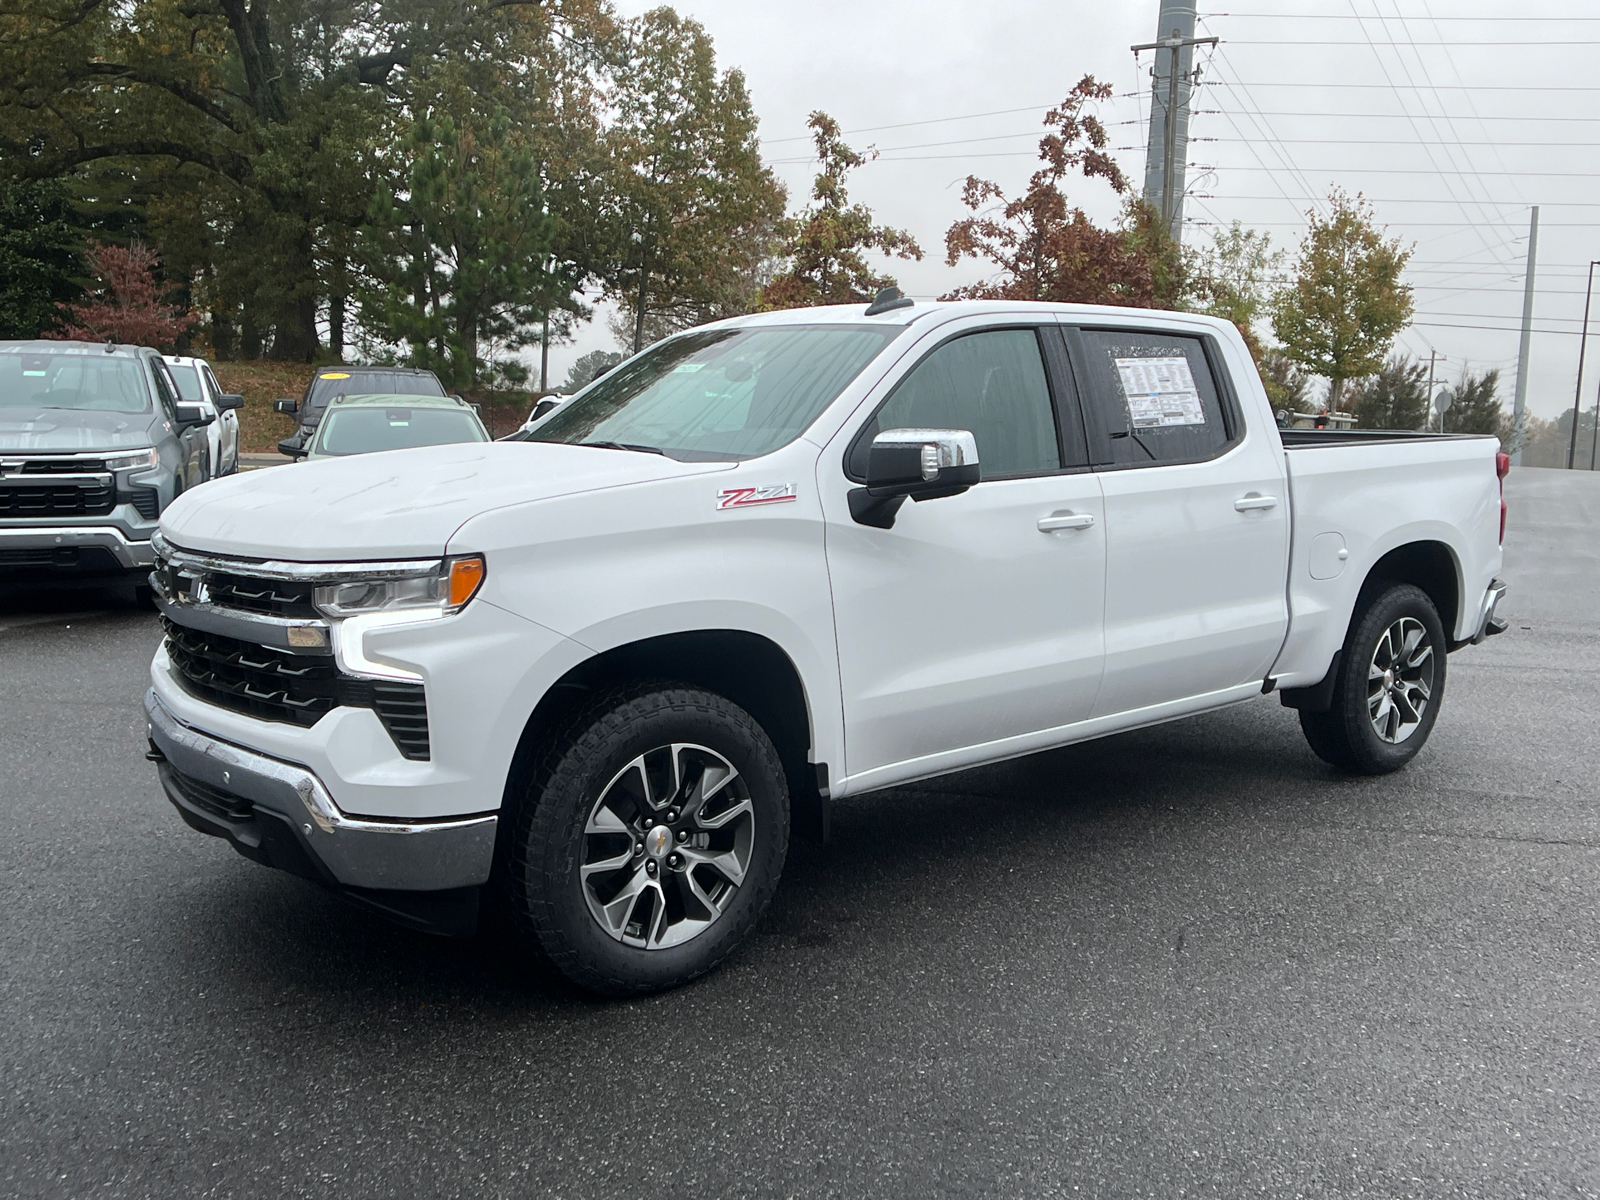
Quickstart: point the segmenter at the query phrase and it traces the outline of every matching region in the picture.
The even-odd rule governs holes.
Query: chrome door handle
[[[1078,514],[1067,511],[1060,511],[1039,519],[1037,526],[1040,531],[1045,532],[1086,529],[1094,525],[1095,517],[1090,514]]]
[[[1268,510],[1276,507],[1279,501],[1276,497],[1251,493],[1236,500],[1234,506],[1240,513],[1257,510]]]

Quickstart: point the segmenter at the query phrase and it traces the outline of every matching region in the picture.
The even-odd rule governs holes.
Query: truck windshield
[[[82,352],[39,353],[0,348],[0,409],[65,409],[136,413],[149,411],[151,401],[142,363],[136,358],[94,351]]]
[[[768,454],[796,439],[900,330],[899,326],[809,326],[694,331],[668,340],[608,374],[564,405],[527,439],[656,451],[684,461],[737,460]]]
[[[405,448],[490,440],[474,413],[463,409],[393,408],[374,407],[336,408],[323,422],[316,454],[341,456]]]

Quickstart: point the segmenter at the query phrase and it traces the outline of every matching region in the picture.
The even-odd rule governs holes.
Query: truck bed
[[[1370,429],[1343,430],[1291,428],[1280,430],[1280,436],[1285,449],[1292,449],[1309,447],[1367,445],[1403,442],[1433,442],[1463,440],[1478,437],[1482,435]]]

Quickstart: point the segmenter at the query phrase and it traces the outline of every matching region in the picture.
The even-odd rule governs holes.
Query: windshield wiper
[[[631,444],[612,441],[577,442],[578,445],[616,450],[651,453],[669,457],[665,451],[657,447],[640,444]]]

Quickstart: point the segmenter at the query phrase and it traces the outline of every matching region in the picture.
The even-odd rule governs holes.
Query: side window
[[[199,369],[208,387],[208,398],[213,399],[222,393],[222,389],[212,370],[208,364]]]
[[[974,332],[939,346],[904,378],[852,445],[848,464],[851,475],[864,479],[872,438],[882,430],[901,428],[965,429],[975,434],[983,479],[1012,477],[1051,472],[1062,468],[1060,445],[1049,386],[1036,332],[1030,328]]]
[[[176,422],[177,389],[168,376],[164,365],[159,359],[151,358],[148,363],[162,410],[169,421]]]
[[[1232,442],[1236,426],[1217,386],[1200,338],[1165,333],[1085,329],[1078,332],[1075,365],[1084,395],[1085,414],[1097,463],[1114,467],[1132,467],[1201,461],[1216,456]]]

